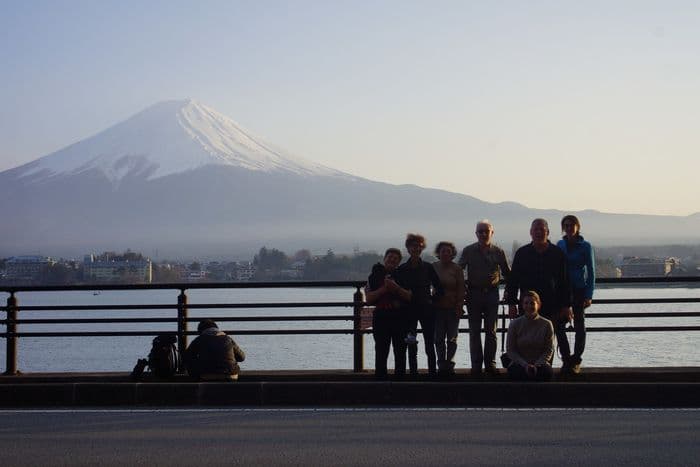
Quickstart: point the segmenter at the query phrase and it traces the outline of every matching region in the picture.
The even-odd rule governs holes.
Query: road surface
[[[698,465],[700,461],[700,409],[456,409],[452,408],[322,409],[223,409],[25,410],[0,410],[0,458],[5,466],[34,465],[415,465],[597,465]]]

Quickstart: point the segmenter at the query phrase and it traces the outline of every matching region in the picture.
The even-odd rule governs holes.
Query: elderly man
[[[513,260],[512,270],[507,282],[506,291],[507,300],[509,304],[509,315],[511,319],[517,317],[517,306],[519,295],[529,290],[537,292],[542,300],[540,314],[552,322],[558,341],[566,339],[565,326],[572,316],[566,255],[561,250],[549,241],[549,228],[546,220],[539,218],[532,221],[530,232],[532,242],[518,249]]]
[[[468,314],[470,346],[471,370],[473,374],[481,374],[484,362],[486,371],[490,374],[496,373],[496,359],[497,318],[499,298],[498,288],[501,276],[508,277],[510,270],[503,249],[491,243],[494,233],[493,225],[487,220],[482,220],[476,224],[476,236],[478,241],[464,248],[458,264],[467,271],[465,275],[467,281],[466,300]],[[481,339],[482,319],[486,334],[483,349]]]

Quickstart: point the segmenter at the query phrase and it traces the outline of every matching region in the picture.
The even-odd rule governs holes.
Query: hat
[[[218,328],[217,324],[212,320],[210,319],[204,319],[199,322],[197,330],[201,333],[203,331],[210,328]]]

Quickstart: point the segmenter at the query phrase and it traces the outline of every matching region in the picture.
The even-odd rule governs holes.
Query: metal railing
[[[154,336],[159,331],[66,331],[26,332],[20,331],[20,325],[53,324],[177,323],[177,347],[182,352],[187,346],[188,336],[198,334],[189,329],[188,323],[198,321],[200,317],[189,317],[189,310],[304,308],[352,308],[352,315],[213,316],[209,317],[218,322],[352,321],[352,327],[333,329],[275,329],[237,330],[235,335],[344,334],[353,334],[353,371],[359,372],[364,370],[364,335],[373,331],[362,328],[362,309],[366,306],[362,291],[365,281],[290,281],[286,282],[208,283],[140,284],[129,285],[111,284],[69,286],[0,286],[0,291],[10,294],[5,307],[0,307],[0,311],[6,312],[6,319],[0,321],[7,328],[0,336],[6,340],[6,375],[18,374],[17,361],[17,340],[26,337],[145,336]],[[350,302],[272,302],[236,303],[189,303],[186,291],[197,289],[229,289],[324,288],[346,287],[355,289]],[[113,290],[165,290],[179,290],[176,302],[169,304],[84,305],[20,306],[18,294],[24,292],[43,292]],[[123,311],[174,310],[176,315],[171,317],[97,318],[19,318],[20,311],[100,311],[114,310]],[[700,282],[700,277],[656,277],[652,278],[599,278],[597,284],[657,284],[665,286]],[[668,326],[621,326],[587,327],[587,332],[647,332],[670,331],[677,332],[700,331],[700,326],[690,325]],[[586,318],[677,318],[700,317],[700,311],[682,312],[665,312],[586,313]],[[595,299],[595,305],[630,304],[641,304],[700,303],[700,298],[687,297],[683,298],[655,298]],[[500,315],[503,324],[498,332],[505,332],[505,315]],[[461,333],[469,332],[467,328],[460,328]]]

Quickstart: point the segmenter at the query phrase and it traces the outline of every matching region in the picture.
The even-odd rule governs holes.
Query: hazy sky
[[[20,165],[96,133],[158,101],[191,97],[225,114],[263,138],[298,155],[359,176],[395,183],[409,183],[469,194],[488,201],[516,201],[531,207],[683,215],[700,211],[699,156],[700,142],[700,2],[694,1],[394,1],[203,1],[199,2],[153,1],[5,1],[0,2],[0,171]]]

